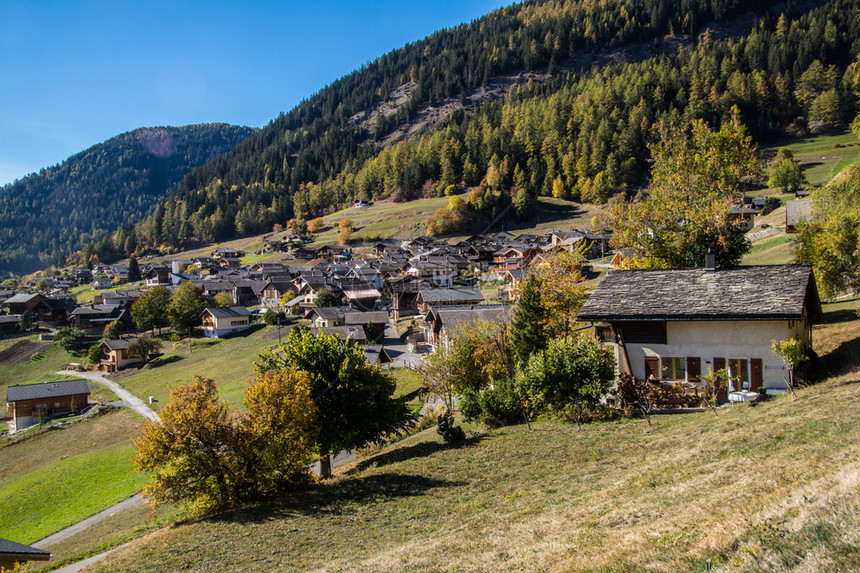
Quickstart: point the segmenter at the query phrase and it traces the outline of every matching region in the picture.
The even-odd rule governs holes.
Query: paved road
[[[55,570],[54,573],[77,573],[90,565],[103,559],[111,553],[126,546],[132,542],[128,542],[115,548],[69,565],[63,567]]]
[[[385,328],[385,337],[384,346],[386,351],[392,359],[390,367],[394,368],[406,366],[416,366],[420,365],[423,359],[420,355],[410,352],[407,345],[401,341],[397,335],[395,327],[389,324]]]
[[[60,542],[121,511],[141,504],[145,502],[143,495],[139,493],[107,509],[47,537],[37,542],[32,544],[32,546],[42,549]]]
[[[94,372],[79,372],[67,370],[56,372],[61,375],[74,376],[87,379],[98,383],[104,385],[122,399],[124,405],[132,409],[147,420],[156,421],[160,420],[158,414],[148,407],[143,401],[132,394],[117,383],[106,378],[102,374]]]

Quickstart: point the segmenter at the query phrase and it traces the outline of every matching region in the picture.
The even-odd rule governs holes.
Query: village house
[[[295,287],[290,279],[285,279],[281,280],[270,280],[266,285],[262,292],[260,300],[260,304],[265,307],[271,309],[277,309],[281,307],[281,300],[284,295],[291,292],[295,292]]]
[[[758,211],[758,210],[752,207],[744,206],[734,206],[729,209],[727,216],[728,220],[744,231],[750,231],[754,226],[754,218]]]
[[[36,293],[37,294],[20,293],[12,296],[4,301],[3,306],[7,309],[9,314],[22,314],[26,312],[32,313],[40,302],[46,297],[42,294]]]
[[[426,315],[431,307],[455,306],[479,304],[485,301],[484,297],[478,288],[470,287],[420,289],[416,300],[417,308],[421,314]]]
[[[457,275],[457,271],[455,267],[448,263],[434,262],[418,259],[420,260],[410,260],[404,274],[426,280],[439,287],[446,287],[453,285],[453,280]]]
[[[212,257],[216,260],[222,258],[240,258],[246,255],[244,251],[223,247],[217,249],[212,253]]]
[[[113,286],[113,282],[111,278],[106,276],[97,276],[93,278],[91,284],[94,290],[100,290],[107,289]]]
[[[150,287],[161,285],[165,285],[169,283],[170,271],[165,267],[161,266],[156,268],[151,268],[144,276],[147,286]]]
[[[311,327],[311,333],[315,335],[323,334],[324,335],[333,335],[348,343],[351,346],[365,346],[367,341],[367,337],[364,329],[360,326],[349,326],[344,325],[340,326],[318,327]]]
[[[72,327],[83,330],[88,335],[99,335],[103,333],[105,327],[113,321],[118,321],[122,323],[127,327],[131,326],[131,319],[129,311],[123,307],[110,305],[96,305],[92,307],[80,307],[76,309],[70,314],[69,321]]]
[[[786,265],[716,268],[712,265],[704,268],[611,271],[595,289],[578,315],[578,321],[597,323],[596,331],[603,341],[614,349],[619,373],[628,373],[639,379],[648,379],[670,383],[698,384],[709,370],[727,369],[732,390],[785,392],[787,372],[781,359],[771,349],[772,340],[799,339],[804,353],[812,352],[812,324],[821,319],[822,311],[811,268],[804,265]]]
[[[510,320],[511,307],[506,305],[475,305],[473,306],[436,307],[429,309],[424,316],[424,340],[435,348],[448,345],[450,334],[457,328],[467,328],[479,321],[493,323]]]
[[[0,538],[0,570],[9,571],[18,571],[17,564],[23,564],[29,561],[49,561],[52,555],[51,553],[37,548],[12,541],[6,539]]]
[[[317,307],[309,309],[303,317],[310,322],[313,327],[328,327],[341,326],[345,324],[345,314],[353,309],[350,307],[339,306],[335,307]]]
[[[211,338],[219,338],[244,331],[250,328],[250,312],[247,308],[240,306],[234,306],[232,307],[220,307],[206,308],[202,314],[202,324],[204,335]]]
[[[50,326],[64,326],[68,323],[71,313],[78,307],[77,303],[70,298],[66,297],[62,298],[45,298],[41,299],[32,312],[36,318],[37,322],[46,324]]]
[[[364,345],[362,348],[366,361],[373,366],[380,368],[387,364],[391,363],[392,359],[384,347],[379,345]]]
[[[392,316],[395,321],[404,316],[418,313],[417,299],[420,291],[423,289],[428,289],[432,288],[432,284],[428,281],[412,276],[405,276],[399,276],[391,277],[385,281],[383,288],[383,294],[388,301],[391,308]]]
[[[100,367],[109,372],[114,372],[122,369],[129,365],[136,364],[143,362],[142,358],[136,353],[132,352],[129,348],[129,342],[125,340],[105,340],[100,343],[99,347],[104,355],[104,357],[100,362]]]
[[[8,335],[12,335],[18,332],[18,327],[21,320],[21,314],[14,314],[12,315],[0,315],[0,340]]]
[[[7,387],[7,403],[12,415],[10,430],[14,432],[33,425],[57,415],[78,411],[87,406],[90,392],[87,381],[82,379],[22,385],[15,385]]]

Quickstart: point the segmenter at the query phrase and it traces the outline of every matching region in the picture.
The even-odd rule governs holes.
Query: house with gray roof
[[[417,296],[416,303],[421,314],[426,314],[431,307],[454,306],[463,305],[480,304],[485,300],[483,295],[478,288],[472,287],[455,287],[453,288],[438,288],[420,289]]]
[[[458,328],[467,328],[481,321],[491,323],[506,322],[510,320],[512,313],[511,306],[505,305],[466,305],[450,307],[431,307],[424,317],[424,340],[434,347],[446,345],[452,331]]]
[[[28,561],[47,561],[52,557],[51,553],[37,548],[12,541],[6,539],[0,538],[0,570],[15,571],[17,565],[25,563]]]
[[[250,311],[246,308],[242,306],[233,306],[231,307],[210,307],[205,309],[201,315],[203,331],[206,337],[216,338],[220,338],[241,332],[250,328]]]
[[[12,415],[10,430],[14,432],[32,425],[56,415],[69,413],[80,410],[87,406],[90,392],[88,382],[82,379],[68,380],[35,384],[17,385],[7,387],[7,403]]]
[[[727,369],[733,389],[785,391],[787,372],[781,359],[771,349],[772,340],[799,339],[804,353],[812,352],[812,324],[821,320],[822,311],[811,267],[804,265],[745,266],[744,267],[629,270],[610,271],[592,293],[578,315],[578,321],[594,323],[599,337],[614,349],[619,373],[628,373],[637,378],[698,385],[708,370]]]

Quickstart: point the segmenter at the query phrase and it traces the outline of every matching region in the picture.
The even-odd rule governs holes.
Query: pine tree
[[[135,257],[131,257],[129,262],[128,269],[128,282],[136,282],[141,280],[141,273],[139,267],[138,261]]]
[[[541,304],[538,280],[533,276],[529,276],[523,286],[511,326],[511,338],[514,349],[521,363],[526,363],[533,352],[545,348],[547,343],[545,328],[546,312]]]

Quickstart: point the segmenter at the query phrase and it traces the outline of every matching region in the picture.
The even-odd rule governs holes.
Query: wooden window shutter
[[[760,389],[763,383],[763,372],[762,359],[756,358],[750,360],[750,391],[756,391]]]
[[[687,371],[687,380],[690,382],[699,382],[701,378],[701,359],[698,357],[687,357],[686,361]]]
[[[714,372],[726,368],[726,358],[719,358],[715,357],[713,360],[713,368]],[[721,388],[717,395],[717,401],[724,402],[728,400],[727,393],[727,388]]]
[[[652,378],[656,379],[660,379],[659,358],[654,356],[645,356],[645,373],[646,379]]]

